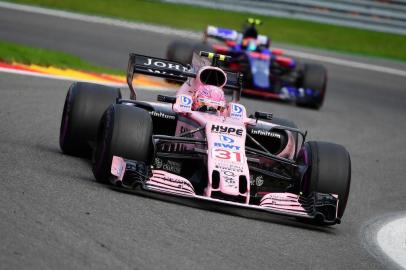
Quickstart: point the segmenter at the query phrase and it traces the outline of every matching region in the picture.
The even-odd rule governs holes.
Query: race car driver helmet
[[[245,27],[243,31],[243,36],[244,40],[246,38],[251,38],[256,39],[258,36],[258,32],[255,25],[249,25]]]
[[[210,85],[202,85],[196,90],[194,95],[193,100],[192,110],[201,111],[212,112],[223,111],[225,107],[226,102],[223,90],[219,87]]]
[[[250,18],[249,17],[243,27],[242,34],[242,38],[243,40],[248,39],[257,39],[258,37],[258,32],[256,27],[257,25],[261,25],[263,23],[258,19]]]

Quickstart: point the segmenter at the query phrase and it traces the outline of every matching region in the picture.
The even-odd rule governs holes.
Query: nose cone
[[[239,194],[239,175],[231,171],[222,171],[220,177],[220,191],[225,194],[229,195],[238,196]]]

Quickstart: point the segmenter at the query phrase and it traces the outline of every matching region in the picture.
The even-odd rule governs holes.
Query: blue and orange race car
[[[223,68],[236,72],[241,72],[244,76],[242,94],[295,102],[297,105],[307,107],[318,109],[322,106],[326,90],[327,82],[327,71],[325,67],[319,64],[307,63],[302,64],[295,60],[282,55],[283,50],[270,48],[270,38],[266,36],[258,34],[257,26],[262,23],[258,20],[250,18],[245,24],[241,32],[234,30],[212,26],[208,26],[205,31],[203,41],[197,44],[193,44],[179,41],[175,41],[168,46],[167,54],[167,58],[184,64],[189,63],[194,51],[204,50],[231,56],[231,60],[225,63]],[[222,43],[212,43],[213,40],[219,41]]]

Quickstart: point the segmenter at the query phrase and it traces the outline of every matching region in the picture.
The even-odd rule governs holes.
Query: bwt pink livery
[[[293,122],[275,117],[270,113],[258,111],[249,116],[246,107],[239,102],[243,78],[241,74],[228,71],[219,67],[221,62],[229,61],[229,57],[207,52],[194,55],[191,65],[186,66],[176,62],[137,54],[130,54],[127,76],[130,92],[130,99],[123,99],[120,90],[104,86],[86,83],[74,83],[70,88],[66,98],[61,125],[60,146],[64,153],[77,156],[92,157],[94,177],[100,182],[109,183],[126,190],[159,193],[195,201],[250,209],[269,214],[275,214],[303,218],[300,220],[313,220],[322,225],[332,225],[340,222],[345,209],[349,193],[351,170],[349,154],[343,146],[325,142],[305,141],[306,133],[299,130]],[[158,96],[158,102],[138,101],[132,77],[137,73],[159,77],[182,83],[175,96]],[[232,91],[232,96],[227,99],[223,90]]]

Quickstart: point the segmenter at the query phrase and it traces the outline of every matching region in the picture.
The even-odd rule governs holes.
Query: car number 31
[[[215,148],[212,152],[212,156],[217,159],[233,161],[234,162],[240,162],[242,161],[242,157],[241,152],[236,151],[232,151],[224,149]]]

